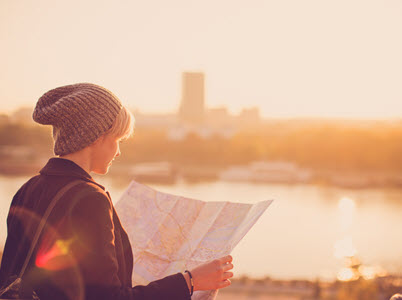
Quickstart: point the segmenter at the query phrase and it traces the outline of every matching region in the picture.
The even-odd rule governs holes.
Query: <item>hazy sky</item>
[[[402,117],[402,0],[336,0],[331,1],[319,0],[243,0],[178,0],[110,1],[0,0],[0,111],[11,111],[21,105],[34,105],[38,97],[48,90],[57,86],[78,82],[91,82],[103,85],[118,95],[125,104],[145,112],[172,112],[177,109],[180,99],[182,71],[203,71],[206,75],[206,103],[208,107],[226,106],[235,114],[243,107],[259,106],[264,117],[303,117],[307,116],[375,118]]]

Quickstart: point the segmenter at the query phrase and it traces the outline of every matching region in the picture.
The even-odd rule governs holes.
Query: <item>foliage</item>
[[[219,166],[238,164],[244,164],[258,160],[282,160],[296,163],[301,166],[314,169],[344,171],[353,171],[358,170],[384,172],[402,172],[402,124],[382,122],[361,123],[319,122],[283,121],[267,123],[251,130],[240,130],[228,140],[216,134],[208,138],[203,138],[194,133],[190,133],[182,140],[169,140],[166,130],[161,130],[137,128],[134,137],[124,142],[121,147],[123,155],[120,160],[128,163],[158,161],[168,161],[178,164],[186,165],[197,164]],[[0,146],[9,145],[25,145],[41,153],[52,148],[52,141],[48,126],[27,126],[15,124],[6,124],[0,127]]]
[[[52,140],[50,132],[48,127],[40,126],[32,126],[21,124],[13,124],[9,123],[2,126],[0,126],[0,145],[5,145],[18,146],[25,145],[30,147],[39,148],[49,148],[52,144]]]

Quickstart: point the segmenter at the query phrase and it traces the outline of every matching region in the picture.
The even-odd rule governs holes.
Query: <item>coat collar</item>
[[[46,165],[43,167],[39,173],[43,175],[56,176],[63,176],[74,177],[96,184],[104,190],[106,189],[103,186],[94,181],[90,174],[88,173],[78,165],[72,161],[67,159],[56,157],[52,157],[54,158],[50,158]]]

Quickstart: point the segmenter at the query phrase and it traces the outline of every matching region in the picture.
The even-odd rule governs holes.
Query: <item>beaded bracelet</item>
[[[194,288],[194,284],[192,275],[190,271],[186,270],[185,269],[185,273],[188,273],[190,278],[191,287],[191,291],[190,296],[194,295],[193,294]]]

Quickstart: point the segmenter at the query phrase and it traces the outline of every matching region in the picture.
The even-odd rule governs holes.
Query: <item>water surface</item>
[[[372,188],[374,189],[351,190],[325,186],[311,185],[298,185],[235,183],[219,181],[215,182],[193,183],[179,182],[173,185],[147,184],[158,190],[207,201],[227,201],[251,203],[269,199],[275,200],[233,252],[236,274],[257,277],[268,276],[279,278],[333,279],[343,264],[343,259],[335,257],[338,251],[347,253],[351,251],[365,264],[379,266],[391,272],[400,272],[402,268],[402,241],[400,237],[402,228],[402,189]],[[28,178],[24,177],[4,177],[0,178],[0,243],[3,247],[6,236],[6,216],[12,197],[17,190]],[[115,203],[122,194],[130,182],[105,176],[95,178],[110,191]]]

